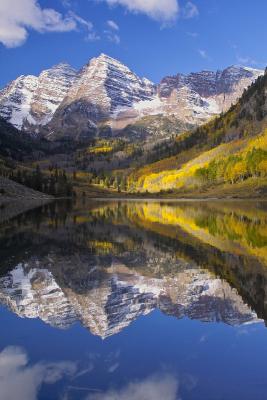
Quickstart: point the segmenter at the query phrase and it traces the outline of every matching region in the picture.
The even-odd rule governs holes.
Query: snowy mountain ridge
[[[61,288],[50,271],[45,268],[24,264],[19,264],[6,275],[0,278],[0,303],[7,305],[9,309],[21,317],[28,318],[38,318],[55,327],[63,329],[68,328],[74,323],[79,321],[94,334],[104,338],[118,333],[128,326],[141,315],[146,315],[157,308],[168,315],[172,315],[178,318],[188,317],[192,319],[208,322],[222,322],[229,325],[236,326],[248,323],[259,322],[256,313],[247,305],[243,301],[239,294],[225,281],[211,276],[207,271],[196,268],[192,268],[179,271],[173,279],[165,278],[146,277],[125,268],[123,273],[119,272],[122,266],[114,263],[109,273],[99,281],[83,283],[83,292],[72,287]]]
[[[34,131],[34,127],[42,126],[48,123],[53,116],[56,110],[63,100],[71,86],[77,78],[77,72],[67,64],[61,63],[49,69],[45,70],[37,77],[32,75],[26,76],[22,75],[13,81],[5,88],[0,91],[0,115],[7,120],[17,128],[29,131]]]
[[[218,72],[204,71],[164,77],[158,85],[138,76],[122,63],[102,53],[100,56],[93,59],[78,72],[67,64],[62,63],[42,72],[39,76],[20,76],[0,91],[0,115],[17,127],[32,134],[41,134],[52,139],[58,138],[58,133],[62,136],[72,136],[75,129],[79,137],[89,137],[95,134],[100,123],[109,126],[114,130],[119,130],[147,115],[173,115],[183,122],[198,125],[206,121],[212,116],[227,110],[241,95],[244,89],[257,79],[264,71],[241,66],[232,66]]]

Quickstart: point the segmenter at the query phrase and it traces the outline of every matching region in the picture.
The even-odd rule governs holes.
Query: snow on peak
[[[146,78],[141,78],[125,65],[119,61],[101,52],[98,57],[93,58],[78,72],[68,64],[63,62],[43,71],[39,76],[21,76],[0,91],[0,115],[6,119],[18,128],[38,133],[41,126],[48,124],[52,120],[54,126],[62,127],[62,118],[67,116],[71,113],[78,113],[85,126],[104,120],[127,118],[139,118],[145,115],[174,115],[184,122],[189,123],[202,123],[212,116],[228,109],[241,95],[244,89],[252,83],[264,71],[242,66],[233,65],[221,71],[204,71],[165,77],[157,86]],[[66,111],[54,114],[59,108]]]
[[[26,76],[22,75],[0,92],[0,115],[6,119],[19,129],[33,125],[42,125],[47,124],[60,104],[75,80],[77,76],[76,71],[67,64],[59,64],[51,68],[43,71],[38,77],[32,75]]]

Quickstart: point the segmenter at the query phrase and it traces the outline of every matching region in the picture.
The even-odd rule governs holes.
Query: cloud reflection
[[[59,362],[49,363],[41,362],[33,365],[29,365],[29,361],[26,353],[21,347],[8,346],[0,354],[0,382],[1,400],[15,400],[19,399],[36,400],[39,390],[43,384],[53,384],[62,379],[66,375],[71,376],[76,373],[77,366],[72,362]]]
[[[163,400],[179,400],[178,394],[178,390],[179,386],[178,381],[173,375],[169,374],[162,375],[154,375],[149,377],[144,380],[140,381],[131,382],[122,389],[116,390],[111,389],[105,392],[101,393],[95,393],[88,396],[86,400]]]

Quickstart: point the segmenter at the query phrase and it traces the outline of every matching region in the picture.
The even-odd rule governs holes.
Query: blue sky
[[[0,88],[20,74],[39,74],[41,70],[65,60],[78,69],[91,58],[103,52],[122,61],[140,76],[145,76],[155,82],[159,82],[162,77],[180,72],[188,72],[206,69],[217,70],[233,64],[240,64],[263,68],[267,63],[266,43],[267,39],[267,26],[266,22],[267,4],[266,0],[141,0],[0,0],[0,61],[1,65]]]

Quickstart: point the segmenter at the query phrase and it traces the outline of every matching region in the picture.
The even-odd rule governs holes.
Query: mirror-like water
[[[0,229],[0,320],[1,324],[0,345],[0,400],[64,399],[101,400],[234,400],[262,400],[267,398],[267,331],[265,324],[267,317],[267,203],[243,202],[199,202],[94,201],[81,205],[53,203],[2,222]]]

